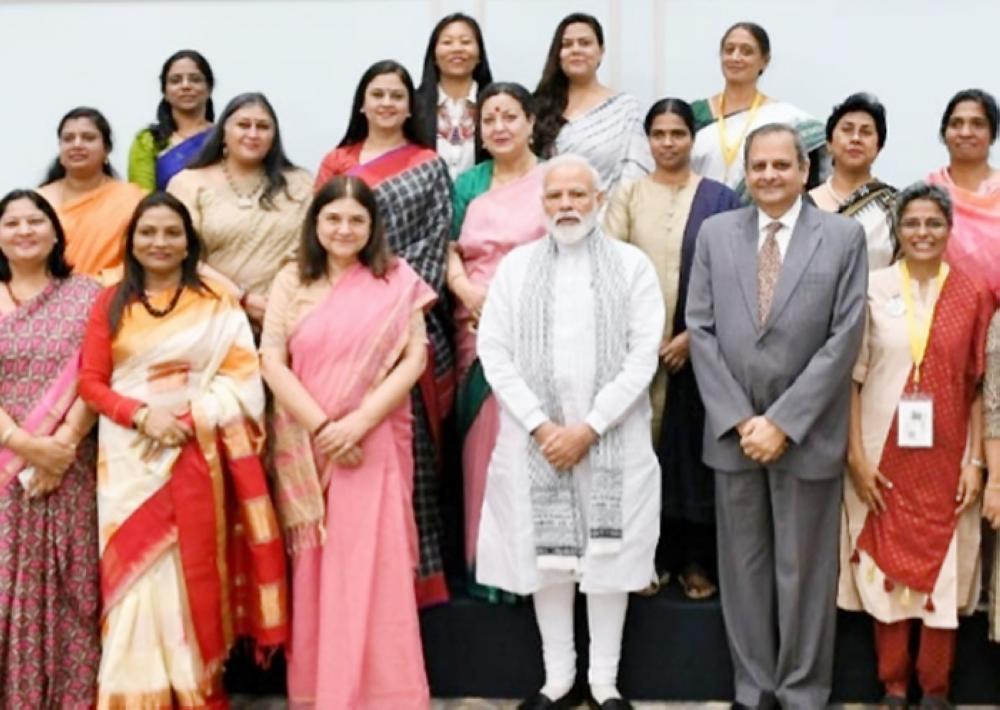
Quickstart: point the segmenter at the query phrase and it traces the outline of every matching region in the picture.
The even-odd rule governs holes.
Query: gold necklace
[[[265,181],[265,175],[262,175],[255,186],[247,193],[243,193],[238,189],[234,179],[229,170],[227,160],[222,160],[222,168],[229,187],[237,199],[237,207],[242,210],[251,209],[254,204],[254,198],[262,191]]]

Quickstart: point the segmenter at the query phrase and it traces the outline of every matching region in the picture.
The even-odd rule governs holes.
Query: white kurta
[[[620,425],[623,438],[623,537],[620,551],[610,555],[586,551],[575,573],[537,568],[527,459],[529,432],[549,419],[538,394],[531,391],[515,364],[521,296],[528,265],[536,249],[547,246],[548,237],[517,248],[504,257],[490,286],[478,330],[477,350],[487,379],[500,403],[500,430],[489,467],[477,547],[477,581],[519,594],[530,594],[545,586],[577,579],[583,592],[635,591],[646,587],[654,576],[654,554],[659,534],[660,500],[660,468],[649,438],[651,415],[648,387],[657,366],[665,310],[654,267],[645,254],[628,243],[612,242],[621,255],[629,289],[628,349],[620,372],[595,395],[595,332],[594,299],[587,239],[608,237],[596,233],[572,247],[560,245],[554,276],[553,335],[554,375],[566,424],[585,421],[601,436],[613,425]],[[591,474],[588,455],[570,472],[577,487],[580,515],[586,520]]]

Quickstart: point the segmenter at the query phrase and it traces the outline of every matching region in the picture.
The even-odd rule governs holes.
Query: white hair
[[[557,156],[547,161],[542,164],[542,179],[544,184],[551,172],[556,169],[569,166],[583,168],[587,170],[591,177],[595,192],[601,192],[603,188],[600,174],[587,158],[581,155],[572,153],[565,153]]]

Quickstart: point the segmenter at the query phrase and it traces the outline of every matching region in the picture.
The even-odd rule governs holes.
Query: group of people
[[[980,90],[959,91],[945,107],[940,130],[950,164],[898,193],[872,172],[887,135],[886,109],[872,95],[856,93],[835,106],[825,124],[757,87],[771,57],[768,33],[751,22],[733,24],[719,42],[724,89],[701,101],[662,98],[643,115],[636,99],[597,80],[605,42],[598,20],[577,12],[558,23],[536,91],[493,79],[480,26],[467,14],[448,15],[431,32],[419,87],[395,60],[377,61],[359,79],[345,135],[312,176],[285,156],[276,111],[262,93],[240,94],[215,116],[212,67],[199,52],[182,49],[163,63],[156,120],[131,143],[127,182],[110,168],[112,128],[96,108],[75,107],[57,125],[59,153],[40,188],[15,190],[0,200],[0,705],[4,707],[227,707],[221,672],[236,638],[249,637],[262,661],[284,646],[291,708],[428,708],[418,609],[447,601],[438,490],[449,447],[460,447],[467,592],[489,603],[534,603],[546,682],[522,709],[570,708],[578,697],[573,608],[578,589],[586,598],[590,638],[587,695],[602,710],[629,708],[616,682],[629,593],[652,594],[675,578],[692,600],[720,595],[735,673],[736,707],[822,708],[830,695],[836,606],[872,615],[884,707],[903,707],[914,667],[926,707],[946,707],[959,615],[973,611],[981,594],[980,516],[1000,529],[1000,238],[1000,175],[988,162],[1000,121],[994,97]],[[1000,641],[1000,612],[990,613],[990,637]],[[909,654],[912,626],[920,629],[918,658]]]

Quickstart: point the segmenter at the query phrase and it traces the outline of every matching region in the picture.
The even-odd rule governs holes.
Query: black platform
[[[675,586],[669,586],[652,599],[632,595],[627,619],[620,673],[620,688],[627,697],[643,700],[723,700],[732,699],[732,672],[718,600],[691,602]],[[461,597],[447,604],[422,612],[422,628],[427,668],[433,696],[442,698],[457,697],[521,698],[535,692],[542,682],[540,645],[531,605],[496,606]],[[876,702],[881,694],[876,674],[871,620],[866,615],[839,613],[833,696],[833,702]],[[1000,704],[1000,646],[987,642],[985,614],[977,614],[961,623],[952,695],[959,704]],[[252,668],[245,656],[236,655],[227,671],[227,687],[233,692],[252,694],[284,694],[284,665],[278,660],[268,672]],[[577,597],[577,633],[581,680],[585,680],[586,648],[585,602]]]

